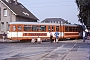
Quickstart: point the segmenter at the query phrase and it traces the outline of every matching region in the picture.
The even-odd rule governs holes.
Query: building
[[[7,31],[8,29],[8,23],[11,22],[37,22],[38,20],[38,18],[37,18],[26,8],[20,3],[16,0],[0,0],[0,34],[2,34],[2,33]]]
[[[68,24],[70,22],[63,20],[65,19],[59,18],[47,18],[44,20],[40,22],[45,23],[58,23],[61,24],[59,23],[64,24]]]

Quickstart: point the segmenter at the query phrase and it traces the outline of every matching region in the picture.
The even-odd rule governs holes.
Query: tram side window
[[[76,27],[72,27],[72,32],[74,32],[75,28]]]
[[[80,32],[81,29],[78,27],[76,28],[76,32]]]
[[[38,26],[33,25],[32,27],[32,31],[38,31]]]
[[[53,25],[52,27],[52,31],[54,31],[55,30]]]
[[[16,26],[13,26],[13,31],[16,31]]]
[[[69,27],[69,32],[72,32],[72,27]]]
[[[48,31],[50,31],[50,26],[48,26]]]
[[[56,31],[59,31],[59,26],[56,26]]]
[[[31,29],[32,28],[28,25],[24,25],[24,31],[30,31]]]
[[[40,31],[46,31],[46,26],[40,26]]]
[[[18,26],[18,31],[21,31],[22,29],[22,27],[20,26]]]
[[[76,32],[78,32],[78,28],[76,28]]]
[[[67,32],[69,32],[69,29],[66,25],[65,30]]]

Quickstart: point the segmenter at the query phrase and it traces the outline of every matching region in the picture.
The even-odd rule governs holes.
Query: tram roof
[[[55,23],[46,23],[34,22],[9,22],[9,24],[25,24],[30,25],[28,24],[40,25],[57,25],[57,26],[61,24],[57,23],[59,24]],[[62,24],[60,25],[69,26],[76,26],[78,25],[72,24]]]

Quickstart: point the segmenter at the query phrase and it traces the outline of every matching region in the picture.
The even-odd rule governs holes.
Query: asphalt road
[[[42,44],[38,44],[38,43],[33,44],[29,42],[19,42],[7,43],[9,42],[2,43],[4,42],[0,43],[0,60],[65,60],[67,55],[71,52],[74,51],[76,51],[80,48],[87,48],[85,47],[90,48],[90,44],[88,43],[89,46],[87,46],[87,43],[81,43],[77,41],[79,40],[71,40],[69,41],[61,41],[58,43],[43,42]]]

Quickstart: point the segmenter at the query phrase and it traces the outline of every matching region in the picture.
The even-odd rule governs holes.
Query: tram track
[[[48,55],[50,55],[55,51],[60,48],[64,46],[66,43],[63,44],[59,47],[56,48],[50,52],[49,52],[37,60],[41,60]]]
[[[67,55],[69,55],[69,54],[73,48],[77,45],[77,41],[72,48],[60,59],[63,60],[64,60]]]
[[[47,57],[45,56],[49,56],[53,54],[53,52],[59,50],[57,49],[62,49],[62,46],[63,48],[66,44],[70,43],[69,42],[65,43],[51,51],[52,52],[49,52],[37,60],[43,60],[43,59]],[[71,51],[77,44],[77,42],[64,54],[63,56],[62,54],[62,58],[61,56],[59,60],[64,60],[65,58]]]

